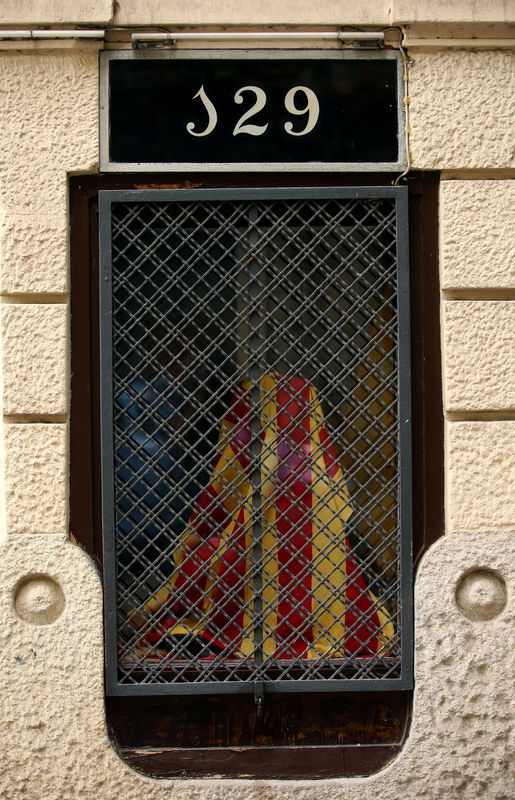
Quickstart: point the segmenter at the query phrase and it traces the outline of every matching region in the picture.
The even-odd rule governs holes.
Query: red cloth
[[[144,637],[153,645],[190,633],[213,646],[227,658],[253,657],[255,647],[254,632],[253,508],[257,502],[261,529],[261,559],[263,658],[280,659],[386,655],[393,630],[352,558],[345,532],[345,523],[352,513],[349,497],[333,445],[314,389],[302,378],[267,374],[260,382],[259,425],[259,458],[252,458],[252,407],[249,381],[242,381],[223,420],[211,480],[199,498],[182,543],[175,554],[177,569],[173,577],[145,607],[155,621]],[[252,489],[252,464],[259,470],[259,494]]]

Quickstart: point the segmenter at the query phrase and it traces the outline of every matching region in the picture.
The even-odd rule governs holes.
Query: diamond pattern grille
[[[111,223],[113,460],[118,678],[123,685],[236,684],[251,681],[302,681],[309,688],[322,680],[397,678],[400,673],[400,593],[397,238],[395,197],[257,199],[113,202]]]

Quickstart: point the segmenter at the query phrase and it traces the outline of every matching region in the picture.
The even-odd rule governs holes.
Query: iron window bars
[[[100,281],[102,487],[106,625],[106,677],[108,694],[184,694],[224,692],[303,691],[409,688],[412,680],[410,395],[407,191],[403,187],[100,191],[101,270]]]

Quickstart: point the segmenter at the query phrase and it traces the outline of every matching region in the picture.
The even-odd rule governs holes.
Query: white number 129
[[[284,99],[284,105],[289,114],[299,116],[307,114],[307,120],[304,128],[298,131],[293,130],[293,124],[290,120],[284,123],[284,129],[290,136],[304,136],[313,130],[318,121],[320,110],[318,98],[313,90],[304,86],[294,86],[287,93]],[[255,136],[261,136],[268,129],[268,122],[263,125],[249,124],[248,121],[262,111],[266,104],[267,98],[265,91],[258,86],[248,85],[237,90],[234,96],[234,103],[243,104],[243,93],[253,93],[255,97],[255,102],[248,110],[244,112],[234,127],[233,136],[244,134]],[[189,134],[196,137],[208,136],[215,129],[218,119],[216,108],[207,95],[202,85],[192,99],[200,99],[208,115],[207,125],[200,131],[195,131],[195,123],[190,121],[186,124],[186,129]],[[305,104],[299,107],[295,102],[297,94],[304,94]]]

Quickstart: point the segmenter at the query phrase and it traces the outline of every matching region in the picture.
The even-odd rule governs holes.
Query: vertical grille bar
[[[250,253],[249,257],[250,331],[250,364],[249,368],[251,385],[251,407],[252,411],[251,426],[252,457],[253,461],[252,476],[252,534],[253,544],[252,549],[253,579],[254,657],[256,669],[256,680],[260,674],[260,669],[263,662],[263,624],[262,620],[263,606],[263,590],[262,567],[263,555],[262,538],[261,501],[261,465],[260,458],[261,442],[260,401],[260,385],[261,369],[259,355],[261,351],[261,325],[257,307],[260,290],[258,279],[259,271],[258,255],[255,249],[259,238],[256,228],[257,210],[254,204],[249,209],[249,233]]]

